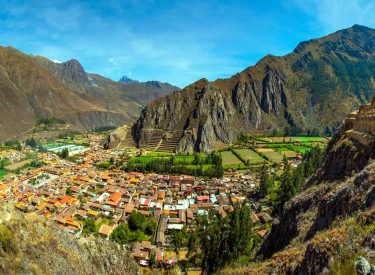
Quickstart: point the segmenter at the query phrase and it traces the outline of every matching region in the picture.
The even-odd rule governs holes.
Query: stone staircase
[[[124,140],[123,138],[117,146],[118,149],[123,149],[127,147],[137,147],[137,145],[135,141],[134,140],[133,135],[132,137],[131,133],[130,129],[129,129],[126,134]]]
[[[143,149],[147,151],[155,151],[155,150],[160,144],[162,140],[163,136],[163,132],[161,131],[155,131],[151,134],[153,135],[150,137],[146,146],[141,149]]]
[[[161,144],[157,147],[155,151],[159,152],[174,153],[176,150],[177,145],[181,138],[183,134],[183,132],[181,131],[176,131],[171,133],[172,135],[171,137],[167,137],[162,140]]]

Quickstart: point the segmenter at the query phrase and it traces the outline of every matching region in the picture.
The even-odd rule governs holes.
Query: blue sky
[[[57,61],[65,61],[72,58],[78,59],[88,72],[94,72],[118,81],[123,74],[141,81],[158,80],[171,83],[182,87],[203,77],[213,80],[217,78],[228,77],[255,63],[266,54],[282,55],[292,51],[300,41],[322,36],[357,23],[375,28],[375,1],[355,0],[282,0],[278,1],[266,0],[253,1],[249,0],[179,0],[69,1],[62,0],[14,1],[0,0],[0,45],[13,46],[28,54],[41,55]]]

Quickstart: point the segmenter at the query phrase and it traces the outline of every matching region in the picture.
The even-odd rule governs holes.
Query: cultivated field
[[[5,167],[6,170],[13,171],[19,168],[21,168],[25,166],[26,166],[31,163],[32,160],[28,159],[30,160],[26,160],[12,164],[9,165]]]
[[[241,158],[245,160],[245,161],[249,161],[249,164],[256,164],[264,162],[266,162],[267,161],[258,154],[252,150],[250,149],[234,149],[235,152],[241,156]]]
[[[269,159],[269,161],[278,163],[282,161],[284,157],[285,156],[281,153],[273,149],[269,148],[259,148],[258,147],[257,152],[261,153]]]
[[[222,162],[224,170],[225,169],[232,169],[234,168],[239,169],[237,168],[241,169],[245,168],[245,166],[243,162],[236,156],[230,151],[224,151],[220,153],[222,157]]]

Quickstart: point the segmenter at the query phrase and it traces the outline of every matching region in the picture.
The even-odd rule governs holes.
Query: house
[[[202,195],[204,196],[197,196],[197,202],[198,204],[205,203],[209,203],[210,197],[206,195]]]
[[[265,212],[262,212],[257,215],[260,220],[264,223],[268,223],[273,221],[271,220],[273,220],[269,214]]]
[[[106,204],[113,206],[118,206],[121,200],[122,194],[121,192],[114,192],[108,199],[106,202]]]
[[[257,231],[257,234],[262,238],[264,238],[266,236],[267,232],[268,231],[264,229],[262,230]]]
[[[113,230],[114,230],[114,226],[111,226],[104,224],[103,223],[99,229],[99,234],[102,236],[109,237]]]

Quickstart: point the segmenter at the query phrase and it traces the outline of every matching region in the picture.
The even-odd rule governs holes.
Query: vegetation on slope
[[[108,241],[98,238],[92,238],[88,239],[84,238],[77,239],[66,231],[62,230],[53,221],[30,214],[23,214],[17,211],[8,205],[2,205],[0,209],[0,274],[7,274],[118,274],[138,274],[138,267],[136,263],[124,249]]]

